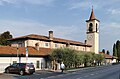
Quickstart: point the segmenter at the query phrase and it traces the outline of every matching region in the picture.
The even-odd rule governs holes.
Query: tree
[[[105,59],[103,55],[99,54],[95,54],[95,60],[97,64],[98,62],[98,65],[101,65],[101,62]]]
[[[65,66],[70,68],[72,65],[75,65],[76,59],[76,51],[72,49],[68,48],[57,48],[59,49],[54,49],[51,55],[52,59],[60,63],[63,62],[64,62]]]
[[[113,47],[113,56],[116,56],[117,58],[117,51],[116,44],[114,44]]]
[[[0,35],[0,45],[9,45],[10,43],[6,40],[12,38],[12,36],[9,31],[7,31],[1,34]]]
[[[58,49],[54,49],[51,54],[50,57],[51,55],[52,60],[61,63],[59,62],[64,62],[64,63],[67,69],[68,68],[79,67],[79,66],[84,64],[85,68],[87,66],[93,66],[91,65],[95,62],[93,61],[102,62],[102,58],[101,55],[97,56],[99,55],[92,52],[81,51],[77,51],[73,49],[69,48],[56,48]]]
[[[103,49],[102,52],[105,53],[105,49]]]
[[[116,43],[117,55],[117,56],[120,61],[120,41],[118,39]]]
[[[108,49],[106,53],[106,54],[110,55],[110,53]]]

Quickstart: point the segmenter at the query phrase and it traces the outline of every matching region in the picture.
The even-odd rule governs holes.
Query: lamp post
[[[20,61],[19,58],[18,47],[17,48],[17,58],[18,60],[16,61]]]
[[[28,46],[26,49],[26,64],[28,61]]]

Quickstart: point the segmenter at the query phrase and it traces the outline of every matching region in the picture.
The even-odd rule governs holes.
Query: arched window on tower
[[[93,32],[93,24],[91,22],[89,25],[89,32]]]
[[[98,24],[96,22],[96,32],[98,32]]]

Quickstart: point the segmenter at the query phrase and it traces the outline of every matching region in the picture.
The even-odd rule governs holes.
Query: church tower
[[[100,53],[99,52],[99,25],[100,21],[94,17],[96,16],[94,14],[93,7],[91,13],[89,20],[86,20],[87,26],[87,33],[86,31],[87,37],[87,42],[86,43],[90,45],[92,45],[91,50],[93,52],[96,54]]]

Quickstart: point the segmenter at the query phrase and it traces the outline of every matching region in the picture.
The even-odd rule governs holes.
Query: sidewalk
[[[83,67],[74,69],[64,70],[64,72],[73,72],[81,70],[92,69],[93,68],[106,67],[111,65],[101,65],[103,66],[99,66],[87,67]],[[51,69],[45,71],[56,72],[61,72],[61,70],[49,70]]]

